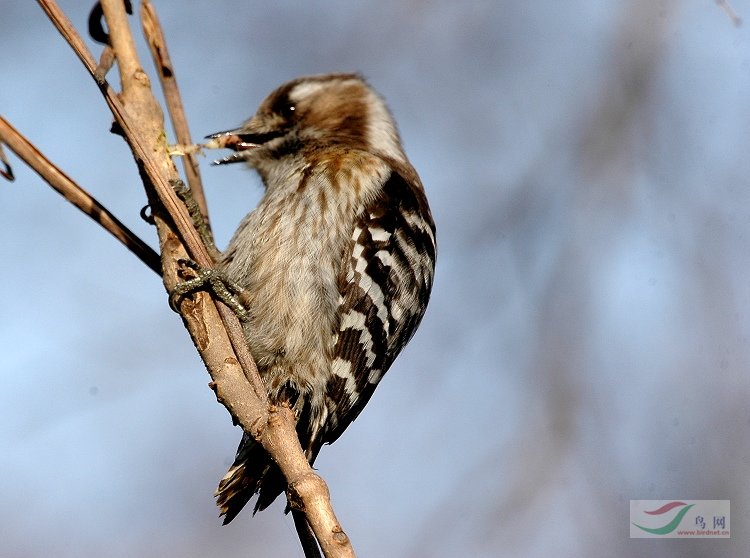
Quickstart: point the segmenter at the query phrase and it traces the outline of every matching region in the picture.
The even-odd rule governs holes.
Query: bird
[[[246,313],[243,325],[246,341],[273,403],[289,405],[295,413],[297,434],[308,462],[312,465],[323,445],[333,443],[364,408],[386,371],[414,334],[426,310],[433,284],[437,248],[434,222],[421,180],[406,155],[394,119],[383,98],[357,73],[334,73],[297,78],[278,87],[262,102],[254,115],[238,128],[207,136],[214,142],[235,151],[214,164],[244,163],[259,174],[265,189],[257,207],[242,220],[216,265],[227,279],[242,289],[240,299]],[[229,523],[257,493],[253,514],[268,507],[287,488],[283,476],[260,444],[244,433],[233,464],[221,481],[215,494],[224,524]]]

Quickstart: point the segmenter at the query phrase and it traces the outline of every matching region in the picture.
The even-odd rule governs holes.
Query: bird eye
[[[280,110],[281,115],[285,117],[285,118],[289,118],[293,117],[295,113],[296,107],[294,104],[289,103],[283,105]]]

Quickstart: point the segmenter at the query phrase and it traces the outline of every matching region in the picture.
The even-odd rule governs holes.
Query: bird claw
[[[214,268],[205,268],[191,260],[182,259],[177,262],[181,266],[180,273],[183,274],[188,268],[194,276],[179,283],[174,287],[169,296],[169,304],[174,311],[178,312],[178,306],[186,296],[200,290],[210,290],[217,298],[231,309],[242,322],[249,321],[249,313],[239,300],[238,296],[244,291],[239,285],[228,279],[222,271]]]

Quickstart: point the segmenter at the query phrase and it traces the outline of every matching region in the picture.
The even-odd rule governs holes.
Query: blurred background
[[[360,556],[426,557],[571,556],[737,557],[750,555],[750,343],[750,156],[750,40],[747,26],[737,26],[715,0],[616,0],[307,2],[155,1],[167,37],[194,137],[233,127],[250,115],[268,92],[291,77],[333,71],[360,71],[387,98],[400,126],[407,152],[426,185],[438,228],[439,263],[431,305],[419,332],[384,380],[365,412],[335,445],[324,448],[316,465],[330,485],[337,514]],[[157,276],[10,155],[17,179],[0,184],[0,257],[5,295],[0,316],[0,555],[11,557],[299,556],[298,543],[281,501],[254,518],[245,512],[228,527],[221,527],[211,493],[231,462],[241,434],[206,386],[209,379]],[[154,246],[156,233],[137,216],[146,200],[127,147],[108,131],[111,119],[96,86],[38,7],[32,2],[4,2],[0,19],[0,112],[63,169]],[[630,540],[628,508],[630,499],[731,499],[731,540]],[[238,166],[212,168],[204,157],[202,167],[216,239],[224,247],[242,216],[254,207],[262,192],[257,176]],[[70,0],[60,3],[83,34],[89,6]],[[750,1],[733,0],[736,13],[750,21]]]

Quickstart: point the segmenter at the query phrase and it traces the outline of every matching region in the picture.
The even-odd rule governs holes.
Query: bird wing
[[[334,332],[331,375],[327,385],[325,424],[321,424],[320,443],[333,443],[358,415],[369,399],[378,383],[402,349],[412,337],[423,316],[432,287],[436,251],[434,223],[422,188],[415,173],[413,184],[400,173],[393,171],[385,181],[379,195],[362,210],[354,225],[350,246],[339,282],[340,295],[338,313],[340,318],[338,331]]]

